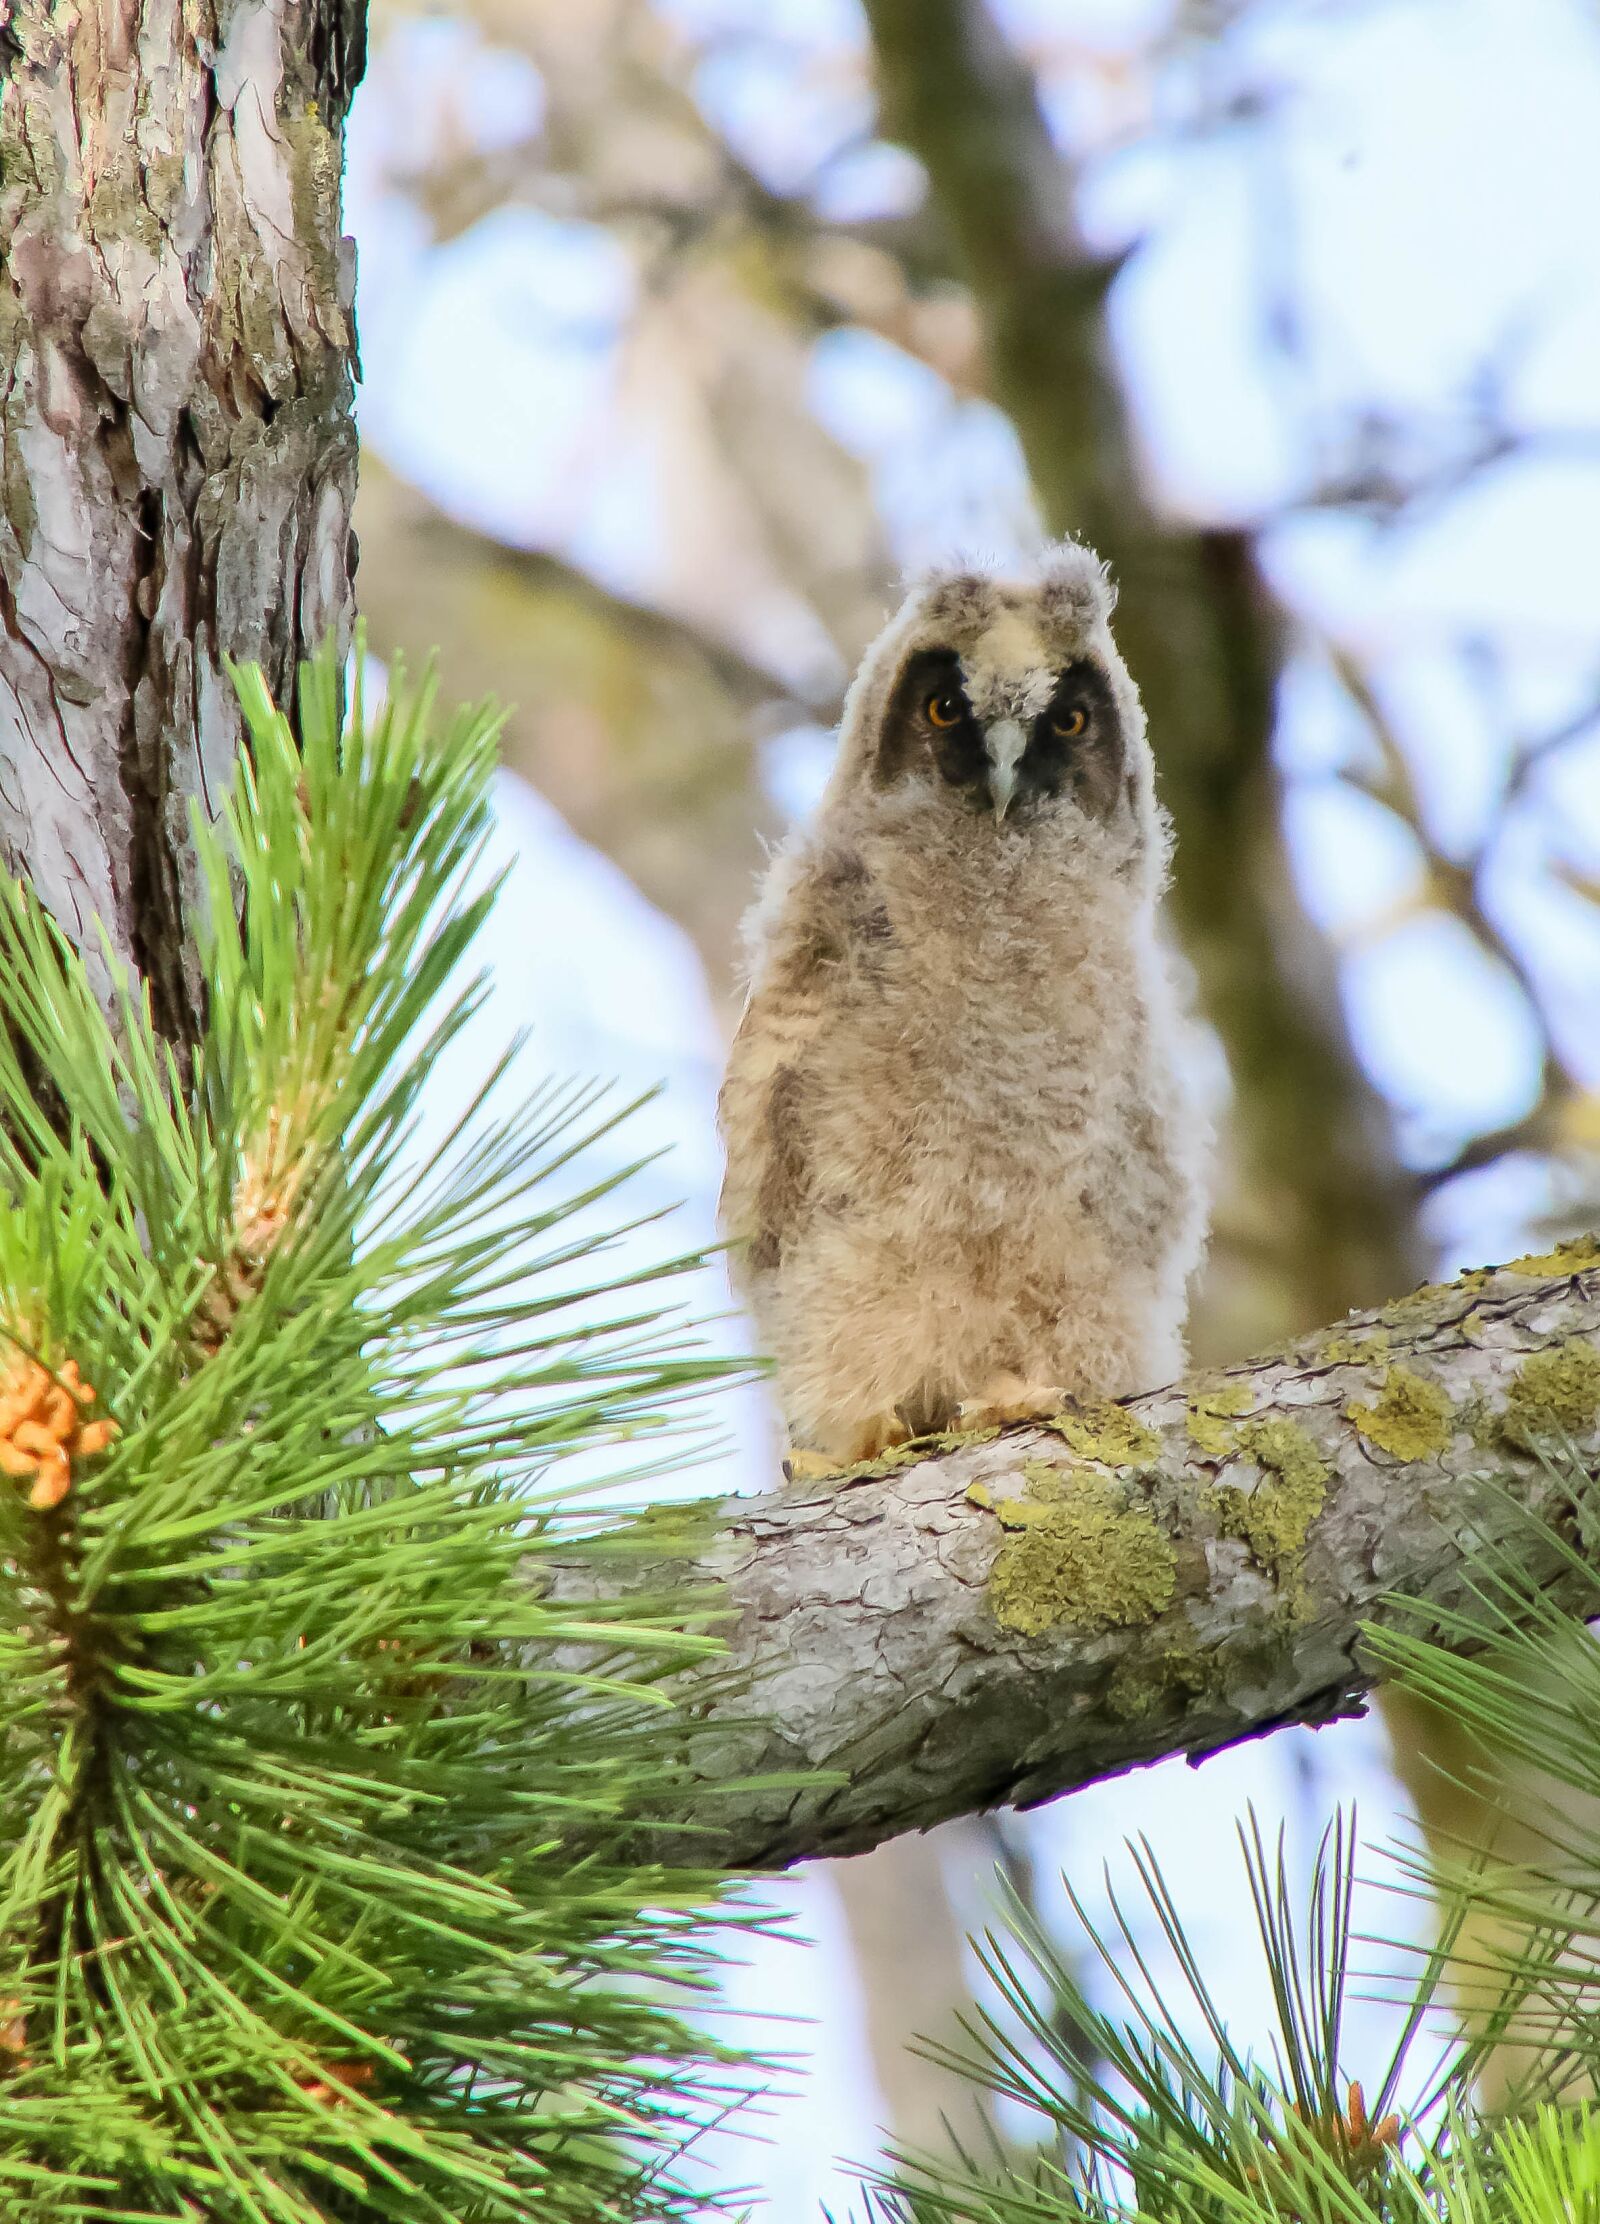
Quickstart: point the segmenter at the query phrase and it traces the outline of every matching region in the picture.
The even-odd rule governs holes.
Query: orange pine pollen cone
[[[104,1453],[117,1433],[117,1424],[108,1418],[84,1419],[97,1397],[94,1387],[83,1382],[76,1361],[68,1358],[55,1373],[36,1360],[15,1353],[0,1386],[0,1474],[31,1483],[27,1503],[35,1511],[53,1511],[65,1500],[73,1484],[73,1461]]]
[[[1368,2116],[1362,2087],[1359,2081],[1353,2081],[1349,2089],[1348,2108],[1344,2131],[1352,2163],[1362,2168],[1369,2168],[1380,2159],[1385,2149],[1399,2143],[1400,2121],[1398,2113],[1389,2113],[1374,2125]]]
[[[324,2070],[322,2078],[308,2083],[300,2079],[301,2089],[308,2099],[324,2102],[346,2098],[350,2093],[371,2087],[375,2081],[375,2069],[368,2063],[330,2064]]]
[[[1361,2081],[1351,2081],[1346,2112],[1341,2116],[1335,2104],[1313,2120],[1299,2104],[1291,2104],[1289,2114],[1302,2124],[1309,2124],[1323,2147],[1337,2158],[1352,2180],[1360,2180],[1380,2164],[1388,2150],[1399,2145],[1401,2127],[1399,2114],[1391,2112],[1374,2124],[1368,2115]],[[1262,2173],[1252,2164],[1243,2172],[1248,2183],[1260,2184]]]

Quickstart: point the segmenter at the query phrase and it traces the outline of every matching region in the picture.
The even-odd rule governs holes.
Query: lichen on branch
[[[902,1447],[892,1458],[729,1503],[698,1573],[721,1591],[730,1660],[679,1679],[675,1696],[698,1728],[700,1790],[688,1802],[699,1844],[734,1865],[778,1866],[809,1856],[861,1850],[899,1832],[1002,1803],[1026,1804],[1174,1753],[1196,1758],[1286,1721],[1316,1722],[1358,1710],[1375,1673],[1362,1634],[1405,1598],[1472,1613],[1472,1554],[1495,1541],[1518,1503],[1560,1526],[1562,1460],[1600,1472],[1600,1245],[1589,1239],[1418,1291],[1234,1368],[1115,1405],[1082,1405],[1049,1422]],[[1535,1579],[1559,1587],[1564,1569],[1554,1549]],[[745,1773],[766,1783],[729,1789]]]

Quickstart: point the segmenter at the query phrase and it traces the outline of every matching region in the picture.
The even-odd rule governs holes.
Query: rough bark
[[[1459,1607],[1472,1598],[1472,1546],[1505,1530],[1499,1497],[1469,1487],[1489,1475],[1529,1508],[1559,1518],[1563,1493],[1534,1447],[1571,1438],[1600,1469],[1600,1239],[1422,1292],[1249,1364],[1055,1424],[950,1444],[896,1467],[852,1471],[725,1504],[716,1540],[693,1573],[720,1587],[731,1659],[710,1684],[678,1694],[702,1724],[692,1818],[700,1850],[732,1865],[779,1866],[811,1855],[849,1853],[959,1814],[1010,1803],[1023,1806],[1180,1751],[1194,1759],[1275,1726],[1357,1712],[1375,1671],[1362,1646],[1363,1625],[1392,1615],[1394,1595]],[[751,1788],[738,1778],[827,1771],[826,1781]],[[1529,1545],[1538,1579],[1556,1578],[1558,1557]]]
[[[1075,229],[1073,180],[1051,138],[1031,73],[978,0],[867,0],[886,129],[921,159],[952,255],[983,315],[992,390],[1016,428],[1047,525],[1090,541],[1109,562],[1118,585],[1117,636],[1148,708],[1163,790],[1178,829],[1174,917],[1233,1072],[1237,1194],[1250,1202],[1249,1236],[1273,1256],[1283,1317],[1304,1328],[1404,1284],[1422,1268],[1381,1110],[1346,1036],[1332,963],[1293,898],[1278,832],[1270,743],[1283,628],[1243,529],[1198,530],[1158,513],[1138,467],[1139,444],[1113,358],[1104,308],[1118,265],[1092,256]]]
[[[29,878],[62,927],[85,948],[102,991],[110,980],[91,921],[102,921],[116,959],[144,975],[159,1026],[180,1043],[193,1033],[198,992],[184,943],[183,912],[194,891],[188,832],[191,798],[208,807],[230,775],[242,734],[224,659],[258,659],[283,698],[298,658],[330,631],[344,640],[351,621],[353,253],[338,231],[343,116],[365,54],[362,0],[222,0],[214,12],[168,0],[27,0],[0,15],[0,862]]]

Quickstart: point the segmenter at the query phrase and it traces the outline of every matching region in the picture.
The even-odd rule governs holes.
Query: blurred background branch
[[[510,701],[506,761],[664,917],[641,936],[688,935],[721,1025],[737,1010],[736,932],[763,848],[818,792],[841,688],[905,566],[974,542],[992,553],[1071,530],[1109,559],[1179,841],[1172,916],[1210,1031],[1197,1043],[1223,1133],[1215,1241],[1192,1321],[1196,1358],[1220,1362],[1439,1272],[1536,1247],[1592,1222],[1600,1205],[1600,584],[1594,558],[1600,248],[1576,214],[1600,191],[1600,41],[1586,5],[1206,0],[459,0],[432,13],[379,0],[373,64],[352,124],[351,219],[360,243],[366,364],[358,590],[378,647],[441,645],[446,689]],[[901,2130],[920,2140],[954,2102],[900,2052],[912,2029],[943,2037],[962,2004],[963,1928],[981,1919],[976,1830],[836,1871],[856,1948],[849,1986],[827,1996],[818,2077],[861,2028]],[[1252,1761],[1287,1803],[1384,1765],[1353,1726]],[[1060,1845],[1134,1813],[1120,1806],[1005,1822],[1007,1859],[1045,1902]],[[614,972],[587,1054],[605,1072],[636,1028],[644,1071],[664,1064],[655,993]],[[1396,1732],[1397,1760],[1437,1828],[1472,1827],[1428,1765],[1439,1731],[1416,1712]],[[714,1182],[702,1096],[678,1124],[682,1186]],[[522,952],[529,1009],[548,1020],[561,953]],[[1212,1771],[1162,1794],[1188,1836]]]
[[[1174,917],[1232,1073],[1234,1182],[1280,1243],[1288,1325],[1307,1326],[1406,1285],[1418,1260],[1380,1105],[1350,1048],[1332,966],[1295,906],[1282,856],[1269,754],[1284,623],[1261,579],[1250,534],[1234,528],[1189,529],[1157,512],[1138,466],[1129,415],[1114,369],[1105,305],[1120,259],[1090,254],[1074,219],[1072,171],[1052,142],[1031,70],[1003,38],[980,0],[868,0],[887,129],[919,155],[956,261],[983,316],[994,395],[1017,429],[1046,525],[1089,541],[1109,563],[1118,588],[1118,632],[1146,703],[1179,842]]]

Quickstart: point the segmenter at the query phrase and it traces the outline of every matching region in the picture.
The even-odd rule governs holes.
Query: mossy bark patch
[[[1149,1513],[1129,1505],[1120,1489],[1106,1477],[1087,1471],[1069,1474],[1031,1461],[1024,1471],[1030,1487],[1027,1496],[994,1502],[992,1511],[1010,1533],[991,1570],[988,1589],[990,1608],[1000,1626],[1031,1637],[1062,1624],[1090,1632],[1151,1622],[1170,1605],[1176,1588],[1176,1557],[1173,1545]]]
[[[1579,1336],[1555,1347],[1531,1354],[1520,1366],[1510,1385],[1500,1427],[1505,1439],[1528,1450],[1562,1437],[1580,1438],[1591,1433],[1600,1419],[1600,1353],[1591,1342]]]
[[[1564,1240],[1547,1252],[1527,1254],[1507,1263],[1503,1271],[1532,1277],[1574,1274],[1600,1268],[1600,1232]]]
[[[1220,1459],[1227,1457],[1233,1451],[1235,1434],[1228,1421],[1249,1413],[1253,1400],[1249,1387],[1242,1384],[1227,1384],[1192,1396],[1188,1401],[1186,1421],[1188,1436],[1197,1449],[1209,1457]]]
[[[1435,1310],[1445,1317],[1462,1295],[1479,1291],[1488,1283],[1494,1270],[1485,1267],[1469,1270],[1449,1283],[1424,1283],[1409,1293],[1388,1303],[1382,1308],[1379,1318],[1385,1323],[1407,1329],[1415,1329],[1423,1316]]]
[[[1378,1395],[1372,1405],[1350,1403],[1344,1412],[1365,1441],[1401,1460],[1415,1461],[1433,1457],[1447,1449],[1457,1423],[1451,1399],[1440,1384],[1401,1366],[1388,1368]]]
[[[1161,1451],[1161,1436],[1121,1405],[1109,1400],[1087,1401],[1050,1419],[1045,1425],[1058,1432],[1079,1456],[1115,1467],[1147,1467],[1158,1459]]]
[[[1256,1463],[1262,1474],[1249,1492],[1235,1485],[1218,1485],[1208,1497],[1223,1532],[1244,1542],[1260,1565],[1281,1579],[1303,1552],[1311,1525],[1325,1506],[1330,1471],[1312,1436],[1302,1425],[1284,1417],[1246,1422],[1235,1431],[1235,1449]]]
[[[1390,1339],[1386,1331],[1379,1329],[1363,1335],[1338,1334],[1323,1339],[1318,1348],[1318,1360],[1328,1364],[1357,1363],[1369,1364],[1386,1360],[1390,1349]]]

